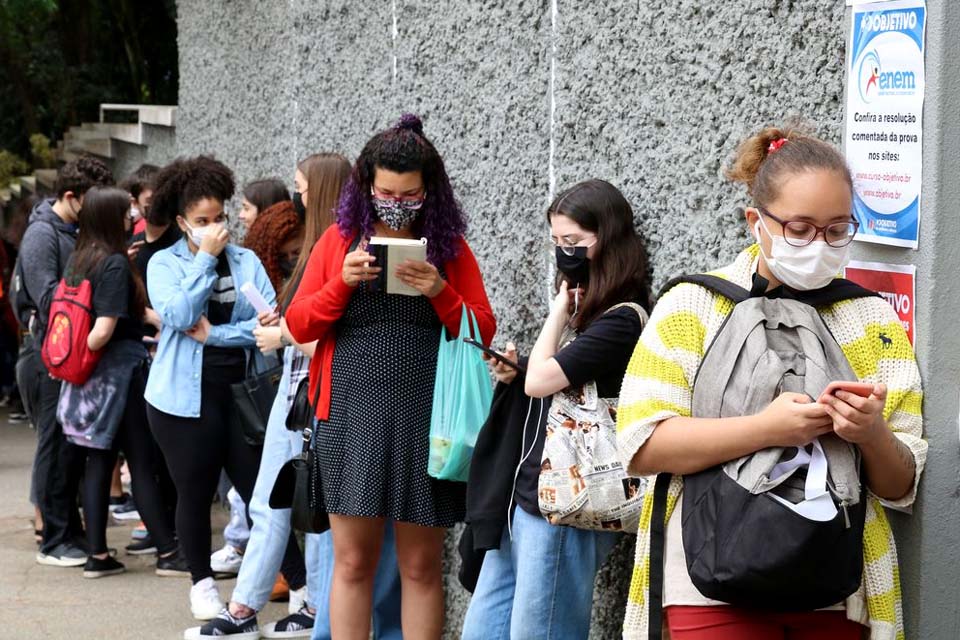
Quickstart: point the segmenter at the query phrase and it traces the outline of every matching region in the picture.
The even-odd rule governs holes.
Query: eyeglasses
[[[581,239],[574,242],[565,241],[561,239],[560,242],[555,242],[551,241],[554,246],[560,249],[563,254],[569,256],[573,256],[578,248],[582,247],[587,248],[591,247],[597,242],[597,238],[593,236],[593,241],[585,245],[578,244],[585,239]]]
[[[757,207],[760,213],[780,224],[783,230],[783,236],[785,241],[792,246],[799,247],[807,246],[816,239],[818,235],[822,234],[825,242],[830,246],[838,248],[848,245],[854,239],[860,224],[855,220],[834,223],[824,226],[820,226],[804,221],[786,221],[774,215],[762,207]]]
[[[384,194],[375,188],[371,188],[371,194],[376,199],[385,202],[394,202],[405,208],[416,209],[421,207],[425,198],[425,190],[420,190],[417,194],[401,195],[388,195]]]

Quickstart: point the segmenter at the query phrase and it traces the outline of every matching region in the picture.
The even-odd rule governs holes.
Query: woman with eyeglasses
[[[166,460],[179,497],[175,516],[177,533],[188,562],[193,583],[190,593],[191,611],[198,620],[214,619],[223,607],[211,570],[211,536],[210,507],[222,469],[245,502],[249,503],[258,472],[261,448],[248,445],[235,414],[231,385],[245,379],[249,359],[253,358],[258,371],[264,367],[263,355],[257,349],[253,331],[258,322],[256,310],[239,289],[251,282],[270,306],[275,305],[276,293],[263,266],[253,252],[230,243],[224,204],[234,194],[235,184],[231,170],[210,156],[174,160],[157,175],[151,210],[177,223],[183,236],[176,244],[155,254],[148,264],[148,295],[162,323],[158,347],[149,374],[145,395],[149,424]]]
[[[455,198],[440,154],[424,133],[420,118],[407,114],[394,126],[375,135],[364,147],[343,190],[337,210],[337,223],[327,230],[311,253],[299,288],[284,318],[292,337],[299,343],[318,341],[310,369],[310,398],[318,396],[316,446],[324,507],[330,515],[335,564],[330,594],[330,629],[334,639],[369,638],[373,587],[386,523],[392,520],[401,582],[401,614],[403,638],[441,638],[444,606],[442,558],[445,531],[464,518],[465,484],[434,479],[427,475],[431,414],[441,328],[457,337],[464,307],[475,315],[483,343],[489,344],[496,327],[477,263],[463,236],[466,226],[464,214]],[[368,286],[387,265],[379,265],[364,245],[371,236],[427,239],[427,261],[405,261],[394,268],[397,277],[421,295],[389,294]]]
[[[879,297],[860,297],[817,306],[817,292],[829,286],[845,264],[858,226],[852,215],[852,179],[844,158],[833,146],[794,129],[766,128],[742,143],[728,177],[745,185],[753,203],[745,209],[746,225],[756,242],[715,274],[747,290],[773,298],[784,297],[811,301],[861,383],[869,384],[868,398],[843,390],[814,399],[804,394],[783,392],[756,415],[715,418],[693,417],[693,385],[705,352],[734,308],[728,299],[694,283],[679,284],[661,297],[634,353],[620,398],[618,441],[620,455],[634,475],[673,474],[664,520],[662,599],[664,619],[674,640],[780,640],[804,637],[834,640],[903,636],[903,624],[895,544],[884,507],[907,508],[913,503],[928,447],[922,438],[921,383],[911,344],[893,308]],[[786,614],[732,606],[706,597],[692,584],[685,555],[682,478],[770,447],[798,447],[830,433],[855,446],[862,459],[861,480],[869,491],[863,542],[864,559],[861,589],[824,610],[797,612],[795,603],[783,602]],[[648,638],[650,627],[651,525],[641,522],[624,638]],[[655,484],[650,482],[645,500],[651,501]]]
[[[526,365],[526,376],[499,362],[493,368],[498,381],[507,384],[523,384],[527,397],[546,400],[532,404],[534,419],[528,420],[514,460],[520,460],[509,505],[504,505],[512,524],[503,527],[498,548],[487,550],[463,628],[464,640],[521,638],[525,640],[587,638],[590,626],[595,575],[620,536],[614,533],[551,525],[540,512],[537,487],[541,470],[551,466],[542,456],[547,433],[546,412],[551,394],[594,381],[600,398],[617,398],[630,355],[643,327],[637,308],[621,304],[634,302],[649,310],[648,264],[642,241],[635,229],[632,207],[618,189],[604,180],[587,180],[561,193],[548,208],[546,218],[555,248],[559,289]],[[484,491],[485,483],[472,471],[470,491]],[[515,348],[508,344],[505,356],[516,362]],[[493,474],[502,466],[490,465]]]

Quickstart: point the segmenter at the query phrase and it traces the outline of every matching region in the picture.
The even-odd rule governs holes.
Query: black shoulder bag
[[[254,371],[254,355],[249,356],[247,367],[247,377],[242,381],[231,385],[231,392],[234,402],[235,412],[243,430],[245,441],[252,446],[262,446],[264,442],[268,419],[276,396],[283,370],[282,350],[278,350],[279,365],[271,367],[262,372]]]
[[[291,508],[291,524],[295,529],[308,533],[322,533],[330,528],[329,518],[324,508],[320,469],[316,468],[317,462],[311,445],[314,433],[314,414],[311,410],[303,425],[302,449],[300,454],[285,463],[279,471],[269,498],[269,507],[276,509]],[[318,382],[313,404],[315,408],[319,400],[321,386]]]

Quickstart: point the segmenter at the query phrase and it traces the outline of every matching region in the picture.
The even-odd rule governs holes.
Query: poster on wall
[[[864,287],[880,294],[895,310],[912,344],[914,344],[915,294],[916,269],[914,265],[902,265],[855,261],[851,261],[844,270],[844,277]]]
[[[924,68],[925,4],[923,0],[895,0],[887,2],[856,5],[852,12],[851,36],[848,49],[845,151],[854,179],[854,215],[861,225],[856,240],[916,249],[918,245],[922,173],[922,112],[925,84]]]

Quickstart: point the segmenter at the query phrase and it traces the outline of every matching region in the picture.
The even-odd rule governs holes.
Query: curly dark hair
[[[278,203],[259,213],[247,233],[244,246],[254,252],[262,262],[275,291],[282,291],[284,278],[279,265],[281,247],[304,230],[296,214],[292,201],[287,200]]]
[[[114,178],[109,168],[101,161],[89,155],[84,155],[67,163],[58,171],[55,183],[55,191],[58,199],[62,199],[65,193],[71,191],[78,198],[84,195],[93,186],[114,186]]]
[[[160,170],[154,180],[154,189],[147,221],[158,226],[171,223],[179,215],[184,215],[195,203],[208,197],[224,203],[234,195],[236,186],[233,172],[223,163],[208,155],[202,155],[192,158],[178,158]]]
[[[343,189],[337,211],[337,223],[344,238],[352,238],[357,232],[372,237],[377,217],[370,197],[376,168],[380,168],[399,173],[422,171],[426,197],[421,214],[415,222],[411,232],[428,240],[428,259],[436,266],[441,266],[457,257],[460,249],[460,239],[466,232],[466,218],[459,203],[455,198],[442,158],[434,146],[424,134],[421,119],[414,114],[403,114],[399,122],[393,127],[380,132],[367,142],[355,164],[349,180]]]

